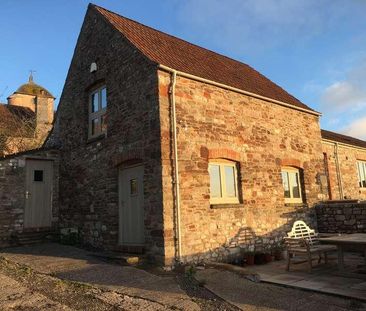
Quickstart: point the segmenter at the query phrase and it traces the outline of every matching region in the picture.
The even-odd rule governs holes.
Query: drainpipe
[[[341,173],[340,168],[338,153],[338,142],[335,142],[335,157],[337,173],[338,182],[340,197],[341,201],[342,200],[344,199],[343,186]]]
[[[174,175],[175,197],[175,210],[176,234],[177,252],[177,256],[178,262],[181,262],[182,255],[181,234],[180,208],[180,198],[179,175],[178,157],[177,140],[177,135],[176,114],[175,91],[177,73],[175,70],[171,70],[171,83],[169,89],[170,98],[171,102],[172,122],[173,146],[174,160]]]

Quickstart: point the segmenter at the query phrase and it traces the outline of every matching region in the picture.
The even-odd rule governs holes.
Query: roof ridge
[[[321,131],[326,132],[333,134],[336,134],[337,135],[346,137],[361,141],[366,143],[366,140],[360,139],[356,137],[348,135],[345,134],[332,131],[323,129],[321,129]]]
[[[355,137],[335,132],[327,130],[321,129],[321,135],[322,139],[339,142],[345,144],[359,147],[364,148],[366,148],[366,141]]]
[[[254,68],[248,64],[228,56],[178,37],[163,31],[141,23],[141,22],[134,20],[95,4],[90,3],[89,6],[93,8],[107,20],[107,22],[123,35],[134,46],[145,56],[150,60],[156,63],[169,66],[169,60],[164,61],[164,59],[157,57],[144,49],[141,49],[141,45],[129,37],[130,36],[120,29],[119,30],[118,19],[120,19],[131,26],[136,25],[137,28],[145,29],[151,32],[154,36],[161,37],[161,40],[173,41],[184,46],[188,49],[193,49],[196,51],[202,51],[209,58],[211,54],[213,59],[217,59],[226,72],[239,82],[232,82],[223,83],[252,93],[264,96],[270,99],[278,100],[292,105],[304,108],[310,111],[315,111],[293,95]],[[215,77],[208,78],[206,71],[206,76],[195,73],[193,74],[200,77],[215,81]],[[173,68],[184,72],[192,74],[190,71],[182,70],[178,68]],[[232,69],[238,65],[237,71]],[[242,81],[248,81],[254,79],[251,83]],[[252,72],[253,77],[249,76]]]
[[[176,39],[184,42],[199,48],[210,52],[226,58],[232,61],[240,63],[247,66],[256,71],[259,73],[259,72],[249,65],[248,64],[241,61],[228,56],[215,51],[210,49],[191,42],[176,36],[163,31],[144,24],[140,22],[112,11],[98,5],[94,4],[91,3],[90,5],[97,8],[104,10],[110,13],[118,16],[124,19],[126,19],[134,23],[138,24],[142,26],[161,33],[162,34],[172,37]]]

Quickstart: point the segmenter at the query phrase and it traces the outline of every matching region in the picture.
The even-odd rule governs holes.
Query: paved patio
[[[197,271],[196,278],[208,289],[220,297],[234,305],[241,310],[250,311],[294,311],[292,310],[301,311],[356,311],[366,310],[366,303],[357,300],[325,294],[313,291],[306,291],[295,288],[291,288],[283,286],[277,286],[267,283],[261,283],[252,282],[246,279],[241,275],[230,271],[214,268],[205,269]]]
[[[337,258],[335,253],[330,256],[328,264],[323,263],[316,265],[314,260],[314,268],[310,274],[307,270],[307,263],[291,265],[291,269],[288,273],[285,268],[286,264],[285,260],[272,262],[264,265],[248,266],[248,270],[259,275],[262,282],[277,284],[324,293],[338,295],[350,298],[355,298],[361,300],[366,301],[366,272],[364,268],[364,259],[360,254],[346,253],[345,256],[346,271],[358,272],[359,278],[346,276],[342,275],[337,268]]]

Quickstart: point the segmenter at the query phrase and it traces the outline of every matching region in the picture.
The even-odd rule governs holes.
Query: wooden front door
[[[53,162],[44,160],[26,160],[26,187],[25,200],[24,223],[24,228],[37,228],[50,227],[52,218],[52,194],[53,172]]]
[[[144,232],[144,195],[143,180],[144,170],[143,166],[129,167],[131,168],[120,169],[119,174],[119,245],[142,245],[145,243]]]

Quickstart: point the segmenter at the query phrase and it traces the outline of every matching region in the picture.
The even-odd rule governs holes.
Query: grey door
[[[144,236],[144,208],[143,210],[144,199],[143,178],[144,170],[143,166],[136,166],[119,170],[119,244],[124,245],[143,245],[145,241]]]
[[[52,211],[52,198],[53,166],[53,161],[37,160],[26,160],[26,187],[25,200],[24,223],[24,228],[51,227]]]

